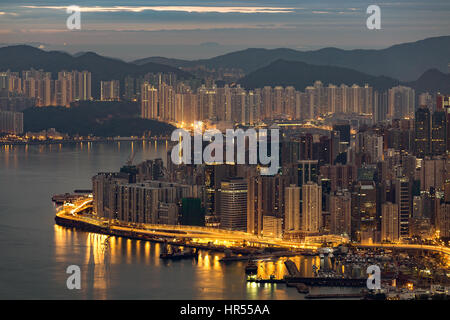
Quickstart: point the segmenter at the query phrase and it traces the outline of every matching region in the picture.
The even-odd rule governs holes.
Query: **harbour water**
[[[132,149],[135,156],[134,163],[148,159],[161,158],[166,162],[168,143],[164,142],[122,142],[0,146],[0,299],[303,299],[304,295],[299,294],[295,288],[288,288],[283,284],[273,284],[259,285],[246,282],[244,268],[246,262],[223,263],[218,261],[223,255],[218,253],[201,251],[198,259],[175,261],[166,261],[159,258],[161,244],[107,236],[70,229],[55,225],[54,220],[56,209],[50,200],[53,194],[71,192],[75,189],[91,189],[91,177],[98,172],[117,171],[127,160]],[[279,279],[287,272],[282,259],[258,262],[258,274],[265,279],[274,274]],[[69,265],[78,265],[81,270],[81,290],[68,290],[66,284],[67,277],[66,270]],[[303,276],[311,276],[314,264],[320,266],[319,257],[293,257]],[[311,293],[348,292],[349,288],[312,288]]]

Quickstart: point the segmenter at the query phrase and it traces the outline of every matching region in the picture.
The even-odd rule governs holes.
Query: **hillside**
[[[298,90],[303,91],[306,86],[310,86],[317,80],[321,80],[324,85],[333,84],[337,85],[344,84],[351,85],[356,84],[363,86],[367,83],[372,86],[377,90],[385,90],[399,84],[398,80],[387,77],[379,76],[373,76],[346,68],[331,66],[324,66],[312,65],[302,62],[281,60],[277,60],[269,65],[250,73],[238,82],[245,88],[249,89],[260,88],[267,86],[293,86]]]
[[[137,103],[125,102],[89,102],[87,101],[76,104],[72,108],[56,107],[32,108],[24,110],[24,132],[36,132],[54,127],[58,132],[65,133],[72,135],[78,134],[82,136],[92,135],[102,137],[127,136],[141,136],[147,132],[151,132],[151,134],[156,136],[163,135],[170,135],[175,128],[171,125],[153,120],[142,119],[138,117],[140,108]]]
[[[416,93],[429,92],[439,92],[443,94],[450,94],[450,73],[445,74],[436,69],[429,69],[415,81],[409,82],[404,83],[404,85],[414,88],[416,91]]]

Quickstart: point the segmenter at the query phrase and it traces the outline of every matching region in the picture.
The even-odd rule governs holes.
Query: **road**
[[[99,217],[80,215],[84,210],[92,208],[92,198],[83,198],[69,205],[65,205],[58,211],[57,215],[63,217],[91,224],[100,227],[123,231],[133,232],[137,232],[154,236],[167,237],[188,240],[199,243],[206,243],[211,242],[218,245],[231,246],[241,246],[245,243],[250,246],[269,246],[280,247],[288,249],[310,249],[315,250],[321,247],[323,243],[297,242],[267,237],[258,237],[249,233],[212,228],[193,226],[171,225],[141,224],[133,224],[114,222],[112,223],[106,219]],[[360,248],[377,248],[415,250],[421,250],[439,252],[450,256],[450,248],[442,246],[397,243],[393,244],[353,244],[351,245]]]

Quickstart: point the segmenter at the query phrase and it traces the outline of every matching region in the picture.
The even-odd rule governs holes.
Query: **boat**
[[[198,253],[195,251],[196,252],[190,251],[180,251],[182,252],[163,253],[160,254],[160,258],[163,259],[176,259],[174,260],[181,259],[196,258],[198,257]]]
[[[254,261],[250,260],[249,260],[245,268],[246,275],[247,274],[253,274],[257,273],[258,268],[256,263]]]
[[[198,251],[194,249],[189,249],[181,250],[173,249],[170,253],[167,249],[167,245],[165,245],[163,251],[160,255],[161,260],[162,259],[172,259],[176,260],[194,258],[198,258]]]
[[[82,195],[76,194],[64,193],[66,194],[56,194],[52,196],[52,201],[59,205],[61,205],[65,203],[66,202],[72,202],[82,197]]]

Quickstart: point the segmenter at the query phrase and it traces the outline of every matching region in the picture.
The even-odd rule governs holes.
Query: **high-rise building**
[[[437,190],[443,190],[444,184],[446,180],[447,169],[449,161],[445,158],[439,158],[435,159],[422,159],[420,169],[416,172],[420,181],[420,187],[421,191],[430,192],[430,189]]]
[[[220,224],[221,228],[230,230],[241,231],[247,231],[247,193],[248,189],[247,180],[242,178],[229,178],[222,180],[221,185],[220,197],[221,207],[221,220]]]
[[[285,188],[285,211],[284,216],[285,220],[284,225],[284,231],[300,231],[301,227],[300,204],[300,196],[301,188],[294,185]]]
[[[317,183],[318,181],[319,169],[318,160],[300,160],[299,162],[298,160],[297,171],[297,176],[298,180],[297,184],[300,188],[301,187],[305,184],[310,181]]]
[[[108,81],[101,81],[101,100],[104,101],[116,101],[120,100],[120,85],[119,80],[112,80]]]
[[[278,217],[270,215],[267,215],[263,217],[263,235],[266,237],[281,238],[282,236],[282,219]]]
[[[375,123],[377,123],[386,120],[388,113],[388,93],[386,92],[375,92],[374,95],[374,119]]]
[[[381,161],[383,157],[383,137],[379,135],[374,134],[369,131],[364,132],[358,132],[356,136],[355,147],[355,152],[361,154],[367,154],[370,158],[370,163],[375,163]]]
[[[376,242],[380,231],[379,220],[377,214],[377,191],[375,183],[372,175],[367,181],[364,173],[368,170],[360,170],[360,181],[355,185],[353,194],[352,195],[352,238],[365,243]]]
[[[399,237],[404,238],[409,237],[409,220],[411,216],[411,201],[412,203],[411,194],[411,190],[410,183],[408,178],[399,178],[394,180],[395,190],[395,202],[398,206],[399,210]]]
[[[124,98],[129,101],[133,100],[135,97],[135,80],[133,77],[129,76],[126,76],[124,80]]]
[[[443,95],[439,93],[436,96],[436,110],[439,111],[444,111],[450,108],[450,95]]]
[[[23,112],[3,111],[0,110],[0,133],[18,134],[22,134],[23,132]]]
[[[128,174],[122,173],[110,172],[112,173],[100,173],[92,178],[93,192],[93,202],[94,214],[104,218],[113,219],[119,219],[118,210],[118,203],[119,201],[117,193],[117,185],[122,183],[126,183],[130,182]]]
[[[322,191],[321,187],[316,183],[309,181],[308,183],[302,186],[302,225],[301,227],[303,231],[310,233],[317,233],[321,230],[322,224]]]
[[[415,155],[420,158],[422,158],[430,154],[431,148],[431,120],[430,111],[426,106],[422,106],[415,112]]]
[[[344,234],[349,235],[351,234],[351,194],[347,191],[339,191],[330,195],[330,233],[340,235]]]
[[[255,175],[257,176],[250,176],[248,180],[248,196],[247,219],[247,232],[259,235],[261,234],[263,226],[263,216],[274,216],[280,218],[284,217],[285,197],[285,189],[287,177],[281,175],[267,176]]]
[[[258,235],[262,235],[263,227],[263,210],[262,187],[263,183],[262,180],[263,178],[258,175],[256,176],[251,176],[248,180],[247,205],[247,232],[253,234]]]
[[[446,111],[435,111],[432,115],[431,141],[431,154],[436,156],[445,154],[447,149],[447,126]]]
[[[349,164],[345,165],[339,164],[334,165],[328,165],[320,167],[320,174],[325,178],[329,179],[331,183],[331,191],[336,191],[340,189],[346,189],[350,190],[353,183],[357,181],[357,170],[356,166]]]
[[[384,241],[397,242],[400,237],[400,225],[399,208],[398,204],[387,202],[382,204],[382,217],[381,240]]]
[[[402,86],[397,86],[389,89],[388,96],[388,107],[389,105],[388,114],[389,118],[394,119],[399,119],[407,117],[412,118],[414,114],[415,108],[415,93],[414,89],[408,87]]]
[[[438,212],[437,223],[437,229],[439,232],[439,236],[442,238],[449,238],[450,236],[450,202],[446,202],[441,204],[440,209]]]
[[[338,131],[340,134],[340,144],[345,146],[343,146],[344,149],[349,146],[350,142],[351,135],[350,134],[350,129],[351,129],[349,124],[337,124],[333,126],[333,130],[336,131]]]
[[[148,119],[158,119],[158,90],[151,85],[147,82],[144,82],[141,87],[141,118]]]
[[[91,91],[91,72],[85,71],[77,72],[79,71],[72,71],[73,76],[71,77],[73,78],[75,82],[74,95],[75,100],[91,100],[92,96]]]

